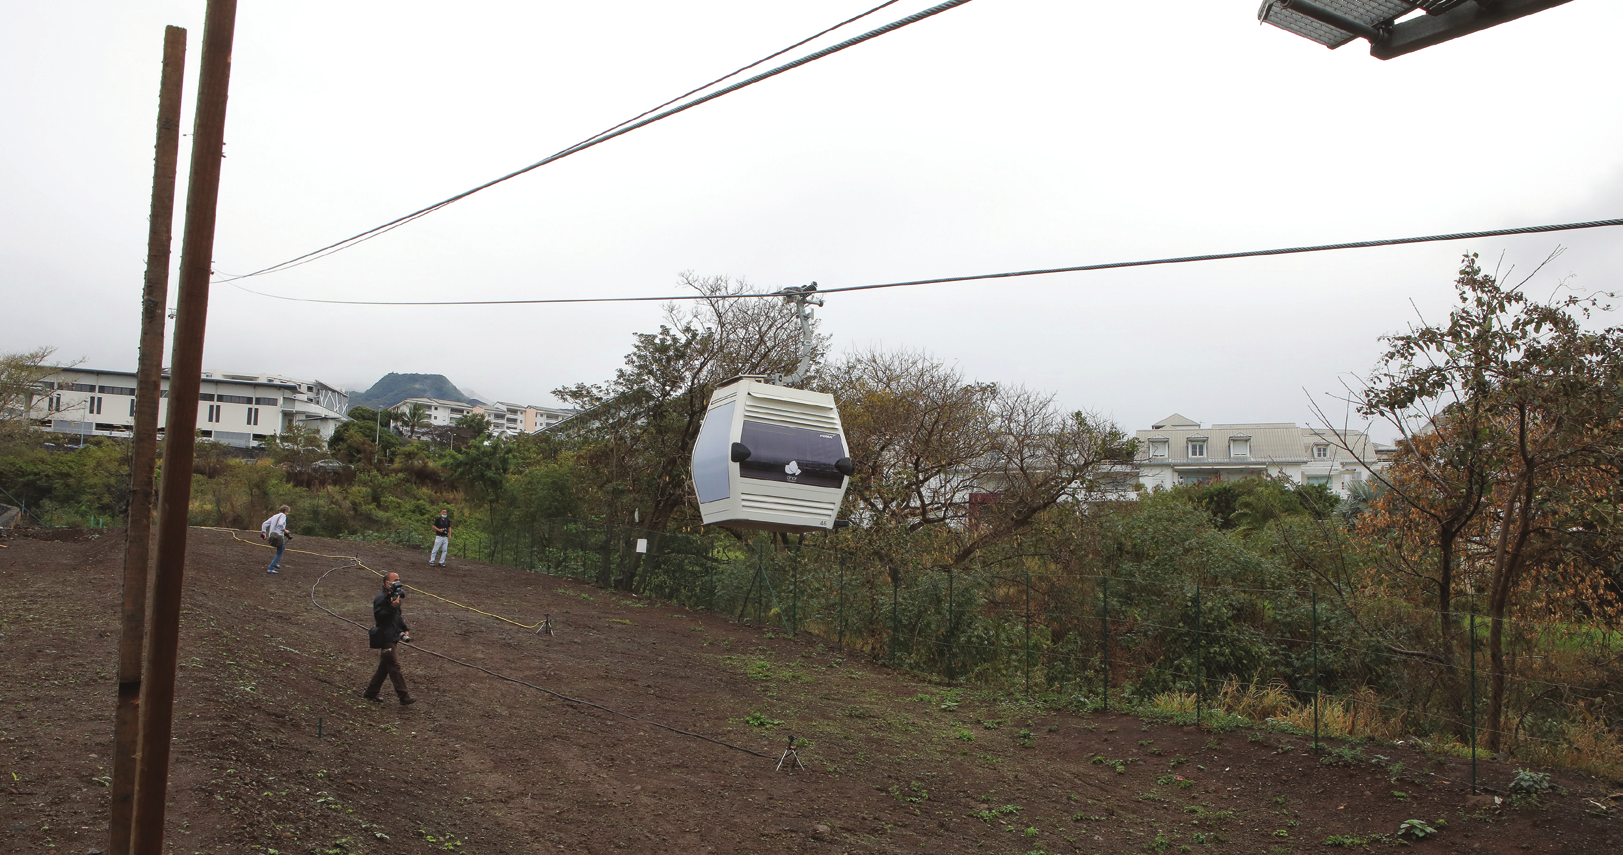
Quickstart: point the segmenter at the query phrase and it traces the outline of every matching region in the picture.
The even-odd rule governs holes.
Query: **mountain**
[[[350,406],[364,406],[375,409],[387,408],[412,397],[426,397],[480,404],[484,402],[474,400],[463,393],[445,375],[433,374],[398,373],[390,372],[364,392],[350,395]]]

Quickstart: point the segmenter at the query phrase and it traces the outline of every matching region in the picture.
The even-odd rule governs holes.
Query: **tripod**
[[[544,633],[549,636],[555,635],[550,622],[550,613],[544,613],[543,620],[536,630],[536,634]]]
[[[782,769],[785,762],[791,758],[794,760],[794,765],[791,770],[795,767],[805,770],[804,766],[799,759],[795,744],[796,742],[796,735],[789,735],[787,745],[775,770],[777,771]]]

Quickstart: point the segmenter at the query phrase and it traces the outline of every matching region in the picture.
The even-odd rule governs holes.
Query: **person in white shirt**
[[[261,537],[277,549],[275,555],[267,570],[268,573],[275,574],[279,573],[278,569],[289,538],[286,528],[287,524],[287,514],[290,509],[288,505],[281,505],[277,512],[263,523],[261,529]]]

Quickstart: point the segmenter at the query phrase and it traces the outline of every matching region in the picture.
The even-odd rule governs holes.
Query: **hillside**
[[[411,397],[428,397],[479,404],[483,401],[475,401],[468,397],[443,375],[435,374],[396,373],[390,372],[365,391],[351,396],[350,406],[364,406],[376,409],[385,409]]]
[[[1214,733],[1117,714],[1080,715],[911,680],[850,651],[560,579],[456,559],[451,568],[428,570],[418,551],[300,537],[278,577],[263,573],[268,551],[225,532],[193,530],[186,587],[167,836],[175,852],[350,853],[422,852],[933,853],[1321,852],[1332,834],[1349,841],[1392,834],[1405,819],[1424,819],[1440,833],[1414,845],[1419,852],[1614,852],[1623,824],[1600,781],[1557,773],[1564,791],[1538,806],[1508,807],[1468,795],[1466,762],[1389,745],[1339,746],[1321,762],[1298,736],[1266,731]],[[122,532],[108,530],[7,538],[0,551],[0,769],[9,818],[8,851],[81,852],[104,847],[110,762]],[[377,661],[362,631],[321,609],[367,624],[377,578],[369,568],[399,571],[415,587],[405,607],[417,644],[401,656],[417,705],[371,704],[357,696]],[[803,770],[773,771],[790,731],[808,738]],[[1483,779],[1502,790],[1512,770],[1484,760]],[[529,628],[550,613],[555,636]]]

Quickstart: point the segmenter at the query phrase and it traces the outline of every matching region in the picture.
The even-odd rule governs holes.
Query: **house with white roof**
[[[1187,484],[1260,477],[1284,477],[1297,484],[1323,484],[1344,498],[1353,484],[1370,479],[1370,473],[1384,469],[1396,449],[1372,441],[1364,432],[1301,427],[1293,423],[1214,424],[1207,427],[1175,412],[1146,430],[1135,431],[1140,446],[1135,460],[1139,483],[1144,489],[1167,488]]]

